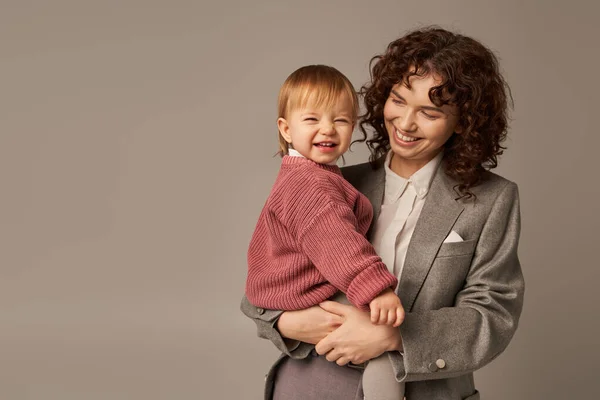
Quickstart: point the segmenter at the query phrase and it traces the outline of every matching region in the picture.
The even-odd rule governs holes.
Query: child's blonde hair
[[[309,104],[317,108],[330,108],[344,96],[348,96],[352,106],[352,123],[357,122],[359,107],[357,93],[348,78],[335,68],[324,65],[309,65],[300,68],[293,72],[286,80],[279,91],[278,104],[278,118],[286,119],[293,110],[305,107]],[[279,144],[279,152],[281,156],[288,154],[288,143],[278,132]]]

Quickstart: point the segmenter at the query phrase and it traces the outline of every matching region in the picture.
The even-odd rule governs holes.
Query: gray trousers
[[[362,381],[362,370],[345,366],[341,367],[334,363],[327,361],[324,356],[311,355],[304,359],[295,359],[287,358],[282,361],[277,370],[274,383],[273,400],[363,400]]]
[[[327,361],[324,356],[320,356],[314,352],[305,359],[300,360],[285,358],[277,368],[274,385],[273,400],[399,400],[404,398],[404,384],[397,383],[388,357],[385,353],[379,357],[370,361],[364,370],[346,366],[341,367],[334,363]],[[344,304],[350,304],[342,292],[338,292],[332,299]]]
[[[346,366],[341,367],[334,363],[328,361],[323,357],[315,354],[300,360],[288,358],[284,359],[277,368],[274,385],[273,400],[373,400],[386,399],[401,400],[404,396],[404,385],[396,382],[390,362],[385,354],[371,361],[369,366],[374,368],[367,367],[363,377],[363,370]],[[371,386],[365,388],[366,398],[363,390],[363,384]]]

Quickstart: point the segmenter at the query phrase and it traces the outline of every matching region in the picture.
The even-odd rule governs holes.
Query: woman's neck
[[[396,174],[403,178],[407,179],[409,178],[426,165],[439,154],[439,152],[435,154],[428,158],[412,160],[402,158],[395,153],[393,153],[390,162],[389,168]]]

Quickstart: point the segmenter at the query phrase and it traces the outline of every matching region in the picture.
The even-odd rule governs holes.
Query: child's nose
[[[324,134],[333,134],[335,131],[335,123],[331,123],[325,123],[324,124],[321,129],[321,132]]]

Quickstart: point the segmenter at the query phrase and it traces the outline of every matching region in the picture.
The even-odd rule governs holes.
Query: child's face
[[[279,130],[284,139],[297,151],[305,157],[317,163],[326,164],[334,162],[347,151],[350,146],[354,124],[352,118],[353,110],[351,100],[344,96],[330,109],[317,108],[309,103],[306,108],[293,110],[289,113],[288,118],[278,118],[278,124]]]

